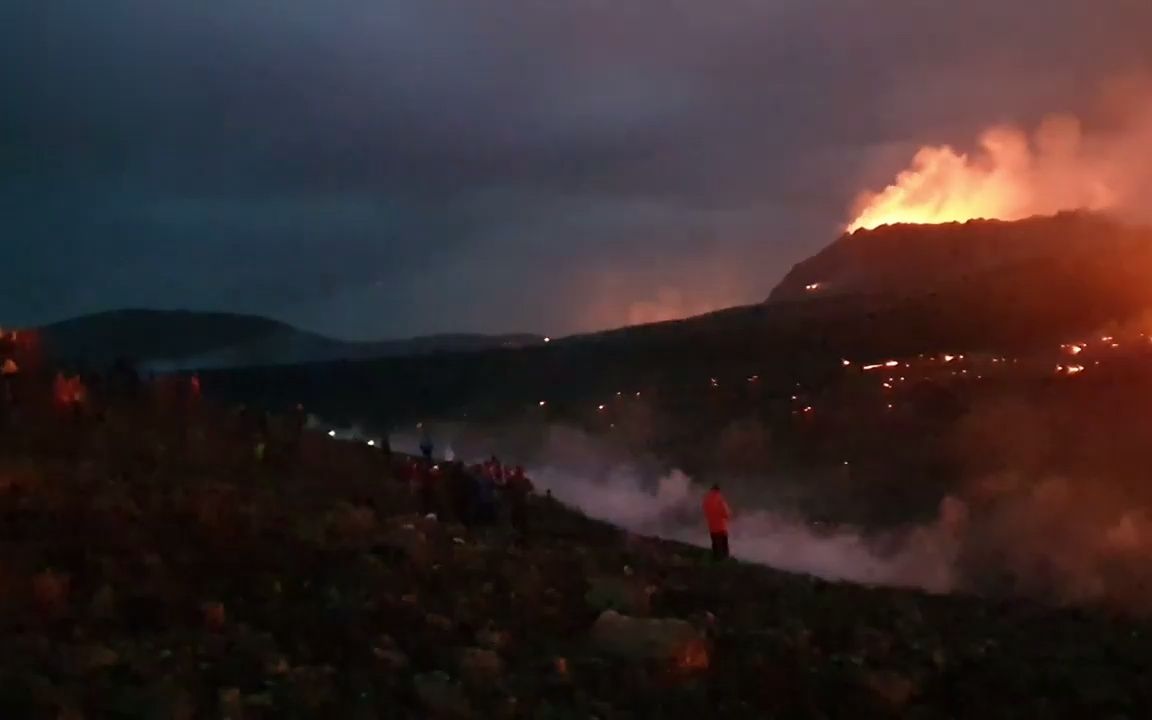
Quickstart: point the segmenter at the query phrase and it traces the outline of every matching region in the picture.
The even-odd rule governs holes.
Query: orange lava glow
[[[975,152],[967,155],[947,145],[922,147],[914,156],[909,167],[897,175],[894,182],[879,192],[868,192],[857,198],[855,218],[846,230],[869,229],[892,223],[942,223],[982,218],[1010,220],[1074,209],[1105,210],[1119,203],[1110,163],[1101,162],[1085,150],[1078,120],[1060,117],[1046,120],[1032,136],[1014,127],[995,127],[982,133]]]

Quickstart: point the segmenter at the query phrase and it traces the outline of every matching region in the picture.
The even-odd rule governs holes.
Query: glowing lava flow
[[[924,146],[915,154],[909,168],[899,174],[893,183],[880,192],[862,194],[856,203],[857,215],[846,230],[867,229],[893,223],[941,223],[981,218],[1010,220],[1074,209],[1104,210],[1117,204],[1106,168],[1091,158],[1083,146],[1078,121],[1068,118],[1052,118],[1040,126],[1033,138],[1012,127],[991,128],[980,137],[977,152],[970,156],[947,146]]]

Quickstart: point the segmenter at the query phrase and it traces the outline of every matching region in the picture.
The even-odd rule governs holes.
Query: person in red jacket
[[[714,560],[723,560],[729,557],[728,524],[731,514],[730,508],[720,491],[719,485],[714,484],[711,489],[704,497],[702,505],[711,538],[712,550]]]

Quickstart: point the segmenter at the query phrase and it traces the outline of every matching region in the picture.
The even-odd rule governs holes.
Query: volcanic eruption
[[[1034,127],[1017,124],[995,124],[982,131],[970,152],[946,144],[924,145],[911,157],[910,164],[885,188],[862,193],[857,198],[846,231],[867,230],[890,224],[931,224],[983,219],[1014,220],[1072,210],[1113,211],[1147,220],[1147,202],[1152,185],[1147,159],[1152,156],[1152,91],[1146,78],[1122,78],[1105,86],[1100,102],[1085,122],[1066,114],[1051,115]]]
[[[846,230],[871,229],[888,224],[904,223],[927,224],[980,219],[1012,220],[1076,209],[1105,210],[1115,207],[1120,199],[1112,164],[1092,155],[1082,133],[1079,121],[1070,117],[1052,117],[1042,123],[1032,136],[1017,128],[1007,126],[990,128],[981,135],[975,153],[962,153],[947,145],[922,147],[913,158],[910,167],[899,174],[892,184],[880,191],[863,193],[856,202],[857,214]]]

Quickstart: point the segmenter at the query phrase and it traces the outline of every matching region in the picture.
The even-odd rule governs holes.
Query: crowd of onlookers
[[[496,456],[483,463],[469,465],[459,461],[433,462],[431,448],[425,445],[422,458],[398,458],[394,465],[398,479],[407,483],[418,498],[421,512],[426,515],[453,519],[467,526],[497,524],[506,513],[507,519],[520,538],[524,539],[528,532],[528,498],[534,488],[521,466],[505,466]]]

